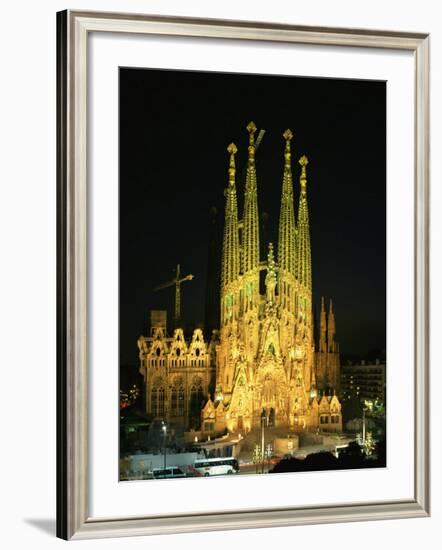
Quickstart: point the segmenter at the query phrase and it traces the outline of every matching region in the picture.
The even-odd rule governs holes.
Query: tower
[[[293,137],[291,130],[287,129],[283,135],[285,140],[284,161],[283,178],[281,196],[279,223],[278,248],[279,282],[278,289],[282,320],[281,337],[281,344],[282,352],[285,356],[294,345],[295,329],[295,300],[297,284],[296,279],[296,231],[294,207],[294,198],[291,159],[291,141]]]
[[[240,264],[239,236],[238,229],[238,213],[236,189],[235,177],[236,173],[235,162],[235,156],[237,149],[234,143],[231,143],[228,148],[229,155],[228,186],[225,192],[226,198],[224,232],[222,258],[221,281],[222,290],[221,325],[233,320],[234,316],[237,298],[235,291],[235,284],[239,276]]]
[[[290,143],[293,137],[291,130],[287,129],[282,136],[285,138],[284,169],[280,211],[279,224],[278,255],[278,259],[280,271],[280,276],[284,281],[286,276],[292,276],[289,278],[294,280],[296,273],[296,233],[294,207],[294,200],[292,176]]]
[[[244,203],[243,228],[242,250],[243,249],[242,257],[243,261],[242,270],[243,274],[250,274],[258,269],[259,261],[259,225],[256,170],[255,163],[255,148],[254,135],[257,129],[254,122],[250,122],[247,127],[249,134],[248,159]]]
[[[327,351],[327,325],[325,308],[324,301],[324,297],[322,297],[321,300],[320,322],[319,343],[319,351],[323,353]]]
[[[301,167],[300,182],[300,192],[298,212],[297,239],[297,260],[296,264],[297,286],[297,294],[296,298],[297,302],[296,311],[297,318],[296,335],[296,347],[300,355],[302,352],[303,360],[304,382],[309,392],[312,381],[312,372],[314,367],[313,360],[313,352],[314,348],[313,335],[312,294],[311,257],[309,215],[307,196],[307,172],[306,168],[308,163],[308,158],[304,155],[298,160]]]
[[[306,290],[306,299],[309,292],[311,298],[312,285],[311,262],[310,234],[309,217],[307,198],[307,171],[308,159],[304,154],[298,162],[301,166],[300,187],[300,195],[298,215],[298,244],[297,271],[297,277],[299,284]]]
[[[243,330],[244,326],[240,327],[244,341],[244,346],[255,354],[257,350],[257,337],[258,325],[255,321],[257,317],[260,295],[260,277],[259,266],[260,258],[258,196],[257,191],[257,181],[255,161],[256,148],[254,135],[257,129],[253,121],[246,126],[249,134],[248,156],[244,202],[244,213],[242,223],[243,228],[242,235],[242,280],[239,284],[240,288],[240,307],[245,323],[251,322],[252,330]]]
[[[335,352],[335,340],[334,342],[335,336],[335,321],[333,309],[332,300],[330,299],[329,311],[328,315],[327,338],[327,350],[330,354]]]

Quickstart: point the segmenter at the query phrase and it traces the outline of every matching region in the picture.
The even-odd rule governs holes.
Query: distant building
[[[346,365],[341,366],[341,393],[344,399],[349,399],[356,396],[362,399],[379,399],[385,402],[386,370],[385,362],[378,360],[368,362],[363,360],[357,363],[353,363],[349,361]]]

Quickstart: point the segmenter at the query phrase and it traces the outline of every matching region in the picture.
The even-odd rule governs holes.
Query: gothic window
[[[161,352],[160,348],[158,347],[157,346],[156,353],[157,357],[159,357]]]
[[[160,387],[158,391],[158,416],[162,417],[163,415],[164,417],[165,403],[165,391],[163,387]]]
[[[151,410],[152,414],[157,415],[158,403],[158,396],[157,389],[155,388],[153,388],[151,392]]]
[[[184,415],[184,389],[182,386],[179,388],[178,395],[178,403],[177,414],[180,416]]]
[[[176,356],[179,357],[180,355],[180,348],[177,348],[176,351]]]
[[[164,410],[165,392],[162,379],[159,377],[154,380],[150,396],[151,398],[151,413],[156,416],[164,416]]]
[[[194,384],[191,388],[190,401],[190,411],[192,416],[196,416],[199,415],[204,398],[203,388],[200,383],[198,386]]]
[[[177,408],[178,398],[178,392],[176,387],[173,387],[171,391],[171,411],[172,415],[176,415],[178,407]]]
[[[202,386],[199,386],[198,388],[197,395],[198,407],[200,410],[204,399],[204,395]]]
[[[197,388],[194,386],[191,387],[190,396],[190,406],[191,414],[194,415],[197,411]]]

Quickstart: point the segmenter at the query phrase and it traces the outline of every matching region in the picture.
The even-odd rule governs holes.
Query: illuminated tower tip
[[[249,159],[254,156],[255,146],[254,135],[257,129],[256,125],[252,120],[247,126],[247,130],[249,133]]]
[[[301,166],[301,173],[300,180],[301,188],[301,192],[304,193],[306,192],[306,188],[307,178],[306,168],[309,162],[307,157],[308,156],[304,155],[299,159],[299,163]]]
[[[235,185],[235,175],[236,171],[235,166],[235,155],[237,151],[237,146],[233,143],[232,143],[228,146],[227,150],[230,155],[229,170],[229,184],[231,187]]]
[[[236,154],[237,150],[236,144],[232,143],[228,146],[227,150],[230,154],[232,156]]]
[[[252,120],[246,127],[249,133],[253,136],[257,129],[256,125]]]
[[[293,134],[291,130],[289,129],[287,129],[283,134],[284,139],[287,141],[291,141],[293,137]]]
[[[283,134],[284,139],[286,140],[285,147],[285,151],[284,155],[285,161],[285,166],[286,170],[290,169],[291,165],[291,158],[290,143],[293,137],[293,134],[290,129],[287,129]]]

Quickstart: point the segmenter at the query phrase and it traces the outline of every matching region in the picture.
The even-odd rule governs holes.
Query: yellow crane
[[[168,288],[175,285],[175,327],[177,327],[181,318],[181,285],[183,282],[192,280],[195,276],[191,274],[186,275],[185,277],[181,277],[180,268],[180,264],[177,264],[176,270],[176,274],[175,278],[170,281],[157,286],[152,290],[157,291],[166,288]]]

